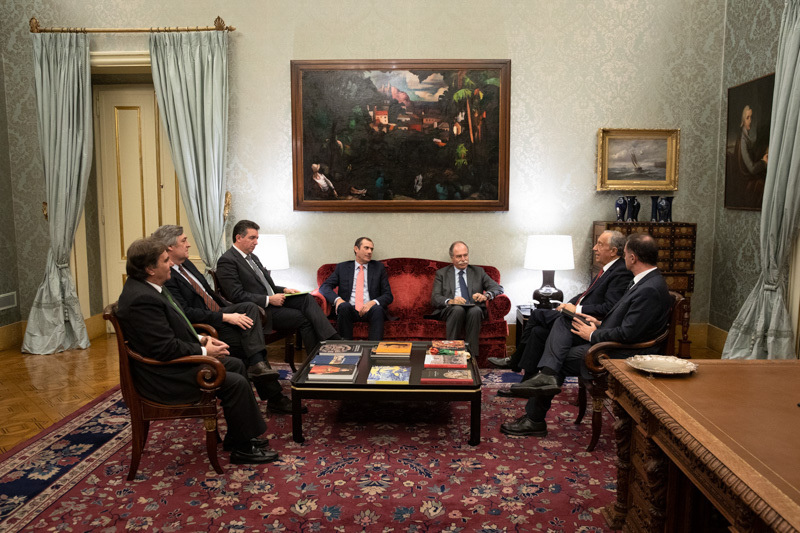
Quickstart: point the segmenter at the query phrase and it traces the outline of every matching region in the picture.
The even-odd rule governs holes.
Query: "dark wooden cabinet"
[[[671,290],[679,293],[689,300],[694,290],[696,235],[697,225],[693,223],[675,222],[666,223],[648,222],[634,222],[594,221],[593,226],[593,243],[602,232],[608,230],[616,230],[627,236],[633,233],[648,233],[658,242],[659,250],[658,267]],[[680,340],[679,356],[684,357],[689,357],[689,342],[684,331],[684,338]],[[594,262],[592,266],[592,273],[593,277],[602,266]],[[690,314],[690,304],[687,308],[687,314]],[[685,321],[688,323],[689,315]]]

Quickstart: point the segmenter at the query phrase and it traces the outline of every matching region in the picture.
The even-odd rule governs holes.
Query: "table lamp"
[[[524,269],[543,270],[543,281],[542,286],[533,292],[533,299],[539,302],[538,308],[549,309],[556,307],[555,301],[563,302],[563,292],[554,286],[554,270],[570,270],[574,268],[574,260],[571,235],[532,235],[528,237],[524,265]]]
[[[287,245],[285,234],[259,234],[259,241],[257,246],[253,253],[258,257],[262,264],[268,271],[277,270],[285,270],[290,268]]]

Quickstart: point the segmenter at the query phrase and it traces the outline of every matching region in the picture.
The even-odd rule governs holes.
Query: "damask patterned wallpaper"
[[[717,229],[714,247],[713,275],[709,323],[727,331],[754,285],[760,272],[760,222],[761,212],[724,209],[725,160],[727,121],[727,89],[774,72],[777,59],[777,48],[784,0],[771,0],[755,2],[744,0],[728,0],[725,34],[725,60],[723,67],[721,118],[719,132],[716,203],[717,207],[715,225]]]
[[[16,240],[14,232],[14,216],[8,147],[8,136],[7,119],[5,99],[0,97],[0,294],[6,294],[17,290],[17,271]],[[0,311],[0,325],[7,325],[21,320],[19,306],[16,307]],[[4,83],[4,68],[0,63],[0,88]]]
[[[35,129],[31,127],[34,101],[28,17],[38,15],[43,25],[118,27],[208,25],[217,14],[236,27],[230,42],[229,188],[234,196],[232,217],[258,220],[264,231],[288,234],[291,270],[275,273],[279,283],[304,289],[314,286],[316,268],[322,263],[349,259],[354,238],[368,234],[376,242],[376,258],[411,256],[447,259],[447,246],[456,238],[468,241],[474,263],[496,265],[502,272],[504,285],[514,304],[525,303],[541,281],[541,272],[522,269],[526,234],[563,232],[573,236],[577,269],[556,274],[556,283],[568,296],[577,293],[589,280],[591,221],[612,219],[615,194],[595,192],[596,136],[598,128],[681,128],[679,189],[674,204],[674,220],[698,222],[697,273],[692,322],[707,322],[711,297],[715,210],[713,202],[718,197],[721,72],[725,31],[725,1],[585,0],[554,2],[547,0],[404,2],[402,13],[391,3],[358,0],[271,2],[148,2],[132,0],[86,4],[77,2],[6,0],[0,8],[0,28],[5,32],[6,92],[18,256],[23,318],[27,313],[43,273],[30,265],[43,265],[48,234],[38,209],[44,192]],[[510,211],[494,213],[363,214],[292,212],[290,61],[294,59],[358,59],[362,58],[508,58],[512,59]],[[93,36],[93,50],[146,50],[144,36]],[[643,219],[649,216],[647,194],[641,194]]]

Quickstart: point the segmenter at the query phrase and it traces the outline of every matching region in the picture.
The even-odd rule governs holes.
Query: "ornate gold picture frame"
[[[509,202],[510,60],[322,60],[291,62],[294,210],[299,211],[319,211],[380,212],[507,211]]]
[[[597,191],[615,190],[636,191],[674,191],[678,189],[678,170],[680,129],[616,129],[600,128],[598,135]]]

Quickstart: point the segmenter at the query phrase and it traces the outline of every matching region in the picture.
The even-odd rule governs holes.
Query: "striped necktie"
[[[202,286],[196,282],[192,276],[188,272],[183,265],[179,265],[178,269],[182,276],[189,282],[196,293],[203,298],[206,306],[210,311],[216,312],[220,311],[220,307]]]

